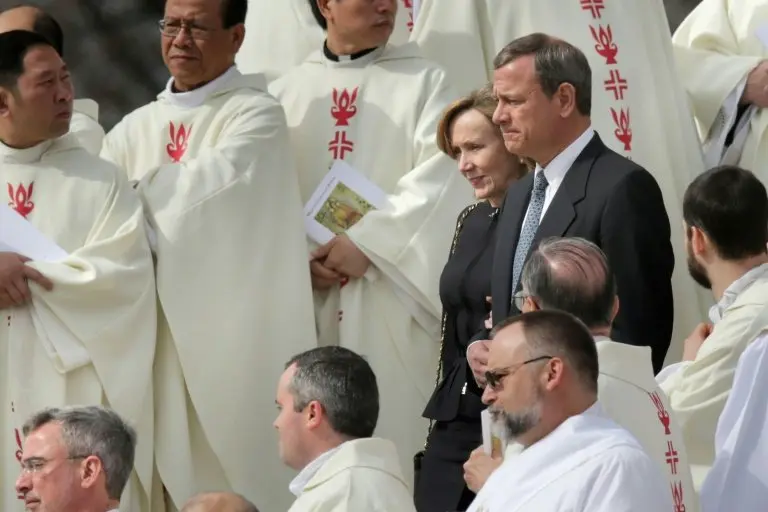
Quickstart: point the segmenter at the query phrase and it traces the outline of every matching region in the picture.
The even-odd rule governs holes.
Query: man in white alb
[[[708,168],[721,164],[736,165],[753,171],[763,183],[768,183],[768,173],[764,164],[768,156],[768,114],[765,109],[768,104],[768,1],[703,0],[686,18],[675,31],[673,41],[680,78],[689,98],[703,144]]]
[[[697,492],[701,490],[702,483],[715,459],[715,436],[717,424],[733,385],[734,374],[739,359],[746,349],[768,326],[768,229],[765,222],[768,217],[768,197],[765,186],[751,172],[735,167],[724,166],[707,171],[691,183],[684,198],[685,236],[689,254],[688,267],[692,278],[702,287],[710,290],[717,303],[710,311],[709,318],[712,323],[701,323],[685,341],[683,362],[664,369],[657,377],[663,390],[668,394],[673,412],[682,429]]]
[[[63,59],[63,32],[57,21],[47,13],[38,7],[23,5],[0,12],[0,33],[12,30],[26,30],[38,33],[47,39]],[[99,106],[95,101],[88,99],[74,100],[74,106],[72,118],[70,125],[70,132],[75,133],[85,149],[94,154],[99,154],[105,133],[98,121]]]
[[[718,423],[715,439],[715,461],[702,486],[701,499],[703,512],[742,511],[761,510],[768,501],[768,391],[768,329],[744,350],[737,366],[732,389]]]
[[[250,0],[245,24],[246,34],[241,51],[237,55],[236,61],[239,69],[245,73],[264,73],[268,81],[274,80],[301,63],[321,46],[325,38],[323,30],[315,20],[313,12],[318,6],[318,0]],[[407,42],[414,25],[414,13],[420,0],[374,0],[379,4],[392,6],[398,10],[390,42],[396,44],[402,44]],[[342,3],[338,0],[332,0],[336,3]]]
[[[367,361],[359,355],[343,347],[319,347],[294,356],[287,364],[278,384],[276,402],[279,412],[273,426],[278,430],[280,453],[284,463],[299,472],[288,487],[297,498],[288,512],[355,512],[370,511],[415,512],[413,500],[402,471],[395,445],[389,440],[372,436],[379,417],[379,394],[376,376]]]
[[[262,75],[243,76],[234,65],[234,57],[242,42],[247,4],[245,0],[167,0],[161,27],[163,57],[172,77],[157,100],[129,114],[106,137],[102,156],[118,164],[137,185],[155,240],[157,288],[161,312],[155,368],[157,385],[156,460],[160,475],[175,508],[199,492],[212,489],[238,492],[269,510],[286,509],[289,497],[284,489],[291,475],[280,469],[270,422],[264,412],[274,403],[269,384],[279,377],[283,361],[298,351],[316,346],[311,290],[297,179],[284,114],[278,102],[266,92],[266,83]],[[247,403],[237,400],[246,391]]]
[[[494,419],[503,423],[509,439],[523,446],[517,457],[508,457],[486,482],[469,508],[469,512],[552,512],[577,510],[581,512],[638,512],[674,510],[668,484],[661,470],[631,434],[607,417],[598,400],[598,357],[593,337],[580,321],[568,313],[553,310],[525,313],[507,319],[497,325],[492,335],[483,401],[487,403]]]
[[[122,500],[126,510],[146,512],[160,510],[149,502],[153,489],[153,424],[152,371],[156,330],[156,304],[152,259],[144,231],[141,203],[118,168],[88,153],[69,129],[72,112],[73,90],[68,70],[53,46],[42,36],[28,31],[12,31],[0,34],[0,174],[7,192],[4,208],[2,243],[4,252],[0,253],[0,361],[1,435],[0,456],[0,509],[9,512],[23,508],[11,486],[22,458],[21,425],[30,414],[45,407],[75,404],[108,404],[136,427],[143,440],[136,457],[135,469]]]
[[[522,290],[514,296],[520,311],[559,310],[572,314],[589,328],[595,340],[599,363],[598,398],[608,417],[629,431],[639,442],[669,480],[670,493],[676,507],[695,511],[697,502],[682,435],[667,398],[654,379],[650,348],[618,343],[610,339],[611,327],[619,308],[615,279],[605,254],[593,243],[581,238],[550,238],[541,242],[526,264],[521,276]],[[467,473],[474,476],[473,466],[485,463],[471,458]],[[483,453],[481,449],[472,456],[476,459]],[[474,482],[477,488],[481,487],[481,482]]]
[[[379,377],[382,409],[377,435],[394,440],[409,475],[412,455],[422,447],[427,424],[420,414],[433,389],[438,352],[440,302],[438,295],[439,273],[448,254],[456,217],[471,200],[471,189],[455,169],[455,163],[436,148],[436,126],[445,107],[455,98],[440,68],[421,57],[416,45],[393,46],[387,43],[395,20],[394,0],[384,2],[320,0],[317,13],[318,23],[327,28],[327,41],[302,64],[269,86],[285,108],[297,160],[302,199],[307,202],[335,160],[343,160],[388,196],[388,207],[371,211],[346,231],[312,253],[311,267],[320,345],[340,344],[365,356]]]

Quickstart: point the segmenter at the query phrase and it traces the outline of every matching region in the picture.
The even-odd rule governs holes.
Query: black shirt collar
[[[350,55],[340,56],[336,55],[329,49],[327,45],[327,41],[325,41],[323,45],[323,52],[326,58],[332,61],[337,62],[345,60],[355,60],[369,54],[377,49],[377,47],[366,49],[355,53]]]

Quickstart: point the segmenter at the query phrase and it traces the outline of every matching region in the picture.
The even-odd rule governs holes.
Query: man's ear
[[[8,89],[0,86],[0,117],[7,117],[10,113],[10,104],[12,100],[12,92]]]
[[[81,487],[86,488],[90,488],[97,484],[101,475],[103,474],[104,470],[102,462],[97,456],[91,455],[83,460],[80,467]]]

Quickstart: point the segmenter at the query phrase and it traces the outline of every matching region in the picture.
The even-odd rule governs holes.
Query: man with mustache
[[[305,205],[334,162],[342,160],[375,184],[387,198],[387,206],[366,213],[362,219],[312,252],[310,264],[320,345],[351,347],[366,357],[381,380],[381,419],[378,434],[395,442],[405,463],[423,446],[427,423],[421,415],[435,385],[435,367],[438,361],[441,306],[438,291],[440,273],[450,246],[457,216],[472,199],[471,187],[456,169],[456,163],[437,149],[436,130],[444,109],[456,98],[440,67],[421,57],[417,45],[389,45],[398,7],[396,0],[307,0],[327,38],[305,62],[271,84],[270,91],[283,103],[298,164],[300,190]],[[411,464],[402,464],[411,472]]]
[[[683,362],[664,369],[657,377],[663,390],[668,394],[672,408],[679,422],[687,448],[695,485],[698,492],[715,458],[715,436],[718,420],[723,411],[733,385],[734,374],[740,357],[747,347],[760,338],[768,325],[768,200],[765,187],[753,173],[734,166],[722,166],[706,172],[693,181],[686,191],[683,204],[689,275],[701,286],[710,290],[717,304],[709,310],[710,323],[701,323],[685,341]]]
[[[26,30],[40,34],[48,40],[63,59],[63,32],[58,22],[50,15],[38,7],[27,5],[20,5],[0,13],[0,33],[12,30]],[[69,131],[75,134],[85,149],[94,154],[99,154],[105,133],[98,121],[98,105],[95,101],[88,99],[75,99],[73,105],[73,113]]]
[[[660,469],[631,434],[608,418],[598,400],[598,355],[592,335],[583,323],[568,313],[551,310],[526,313],[503,320],[493,331],[483,401],[488,404],[493,417],[504,424],[508,438],[522,446],[523,450],[518,456],[509,458],[493,473],[468,510],[472,512],[553,512],[571,510],[586,512],[610,511],[635,512],[674,510],[668,484]]]

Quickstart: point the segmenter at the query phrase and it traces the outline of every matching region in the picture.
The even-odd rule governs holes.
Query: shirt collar
[[[210,95],[218,90],[231,79],[240,74],[235,65],[228,69],[228,70],[212,81],[194,90],[182,92],[174,92],[173,88],[174,78],[170,78],[162,95],[177,107],[188,108],[196,108],[202,105]]]
[[[592,139],[595,133],[593,128],[590,126],[575,140],[564,150],[560,153],[544,168],[537,164],[534,172],[543,171],[549,187],[553,189],[557,189],[570,168]]]
[[[322,454],[305,466],[293,480],[289,483],[289,489],[291,493],[298,497],[302,494],[307,485],[322,467],[343,445],[343,442],[342,445],[327,451]]]
[[[768,272],[768,263],[764,263],[748,271],[726,288],[719,302],[712,306],[709,311],[709,319],[714,324],[721,320],[725,310],[731,306],[735,302],[739,295],[755,282],[758,279]]]
[[[341,56],[337,55],[330,50],[327,45],[327,39],[323,44],[323,53],[326,58],[330,60],[335,62],[356,60],[375,51],[377,47],[367,49],[348,55],[343,55]]]

